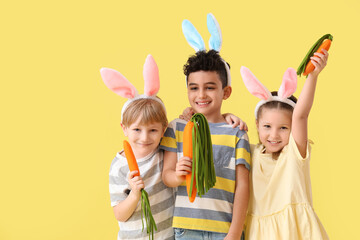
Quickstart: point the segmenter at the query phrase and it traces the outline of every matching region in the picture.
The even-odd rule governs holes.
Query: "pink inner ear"
[[[278,91],[278,96],[282,98],[287,98],[291,96],[296,90],[297,86],[297,77],[295,69],[291,68],[288,68],[284,74],[282,83]]]
[[[137,90],[136,89],[122,74],[115,70],[108,68],[101,68],[100,73],[105,84],[110,90],[123,97],[130,99],[134,98],[137,94]]]
[[[143,72],[144,81],[145,81],[144,87],[144,91],[145,95],[150,96],[155,96],[158,92],[160,87],[159,76],[159,72],[158,67],[154,59],[151,55],[148,55],[145,62]]]
[[[243,66],[242,66],[240,70],[240,72],[241,74],[246,87],[251,94],[263,100],[267,100],[271,95],[271,94],[268,90],[255,76],[249,69]]]

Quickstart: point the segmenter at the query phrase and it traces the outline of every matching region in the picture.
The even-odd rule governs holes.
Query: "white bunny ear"
[[[122,74],[115,70],[108,68],[101,68],[100,73],[105,84],[110,90],[121,96],[125,98],[131,99],[135,97],[138,94],[136,89]]]
[[[196,52],[199,51],[205,50],[205,45],[203,39],[191,22],[187,20],[184,20],[182,23],[182,27],[183,33],[187,41],[191,47],[195,49]]]
[[[285,99],[289,97],[296,91],[297,85],[297,75],[295,69],[291,68],[288,68],[284,74],[282,83],[278,91],[278,96]]]
[[[259,81],[249,69],[243,66],[242,66],[240,70],[240,72],[246,87],[251,94],[263,100],[267,100],[268,98],[272,96],[268,89]]]
[[[211,35],[209,42],[209,46],[210,48],[219,52],[222,46],[222,36],[220,27],[218,23],[213,14],[209,13],[207,16],[207,24],[208,30]]]
[[[144,86],[144,91],[145,95],[150,96],[155,96],[158,92],[160,87],[159,76],[159,72],[158,67],[154,59],[151,55],[148,55],[145,62],[143,70],[143,75],[145,83]]]

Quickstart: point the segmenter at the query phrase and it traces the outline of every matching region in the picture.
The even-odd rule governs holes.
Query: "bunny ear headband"
[[[123,119],[123,114],[126,109],[130,103],[138,99],[142,99],[147,98],[152,99],[162,104],[162,105],[166,113],[165,107],[163,103],[160,99],[156,97],[160,87],[158,67],[154,59],[151,55],[148,55],[145,62],[143,70],[144,84],[144,95],[139,95],[136,89],[122,74],[115,70],[108,68],[101,68],[100,73],[103,80],[105,84],[110,90],[123,97],[129,99],[124,105],[121,112],[121,119]]]
[[[199,33],[190,21],[184,20],[182,24],[182,28],[184,36],[191,47],[195,49],[196,52],[201,51],[205,51],[205,45],[203,39]],[[207,23],[208,31],[210,32],[211,36],[209,40],[209,44],[210,50],[214,50],[218,52],[220,51],[222,44],[222,36],[220,27],[218,23],[213,14],[209,13],[207,16]],[[227,86],[231,86],[231,79],[230,70],[227,63],[222,59],[223,63],[224,63],[227,74]]]
[[[261,101],[256,105],[255,112],[255,116],[257,119],[257,113],[259,108],[264,104],[271,101],[279,101],[288,104],[294,108],[296,103],[289,99],[288,98],[296,91],[297,83],[297,76],[296,71],[292,68],[288,68],[284,74],[282,83],[278,91],[278,96],[272,96],[270,92],[254,75],[247,67],[241,66],[240,72],[246,87],[251,94],[261,99]]]

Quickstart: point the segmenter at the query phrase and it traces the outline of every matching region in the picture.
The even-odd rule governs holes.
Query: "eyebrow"
[[[214,82],[207,82],[203,85],[208,85],[208,84],[212,85],[216,85],[216,83]],[[191,86],[196,85],[200,85],[196,83],[190,83],[187,85]]]

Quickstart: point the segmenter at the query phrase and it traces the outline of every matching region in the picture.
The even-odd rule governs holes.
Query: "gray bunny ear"
[[[182,27],[183,33],[187,41],[191,47],[195,49],[196,52],[199,51],[205,50],[205,45],[203,39],[191,22],[187,20],[184,20],[182,24]]]
[[[210,48],[219,52],[221,48],[222,44],[222,36],[220,27],[218,23],[213,14],[209,13],[207,16],[207,24],[208,30],[211,35],[209,42],[209,46]]]

